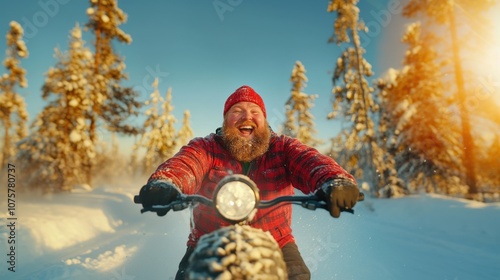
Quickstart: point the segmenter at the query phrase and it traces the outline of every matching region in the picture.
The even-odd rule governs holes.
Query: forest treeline
[[[323,153],[329,154],[358,179],[374,197],[393,197],[422,192],[440,193],[486,201],[497,200],[500,189],[500,105],[492,96],[499,95],[498,88],[475,82],[482,78],[464,64],[464,57],[479,50],[481,42],[476,36],[492,36],[484,15],[498,2],[486,0],[423,1],[409,0],[402,9],[402,15],[413,22],[407,25],[402,41],[406,48],[401,68],[390,68],[381,76],[375,76],[362,44],[362,37],[370,31],[361,18],[357,0],[331,0],[325,3],[326,12],[334,15],[332,36],[327,41],[342,52],[333,66],[332,85],[331,98],[331,112],[325,117],[342,124],[341,132],[328,139],[318,139],[311,110],[318,95],[305,93],[307,85],[306,67],[299,61],[294,62],[289,81],[291,87],[289,99],[283,101],[286,117],[279,131],[315,147],[328,147]],[[137,91],[123,85],[127,77],[124,59],[113,49],[113,44],[130,44],[133,38],[119,27],[128,20],[126,13],[119,8],[116,0],[90,0],[86,12],[88,20],[83,27],[77,24],[70,30],[67,50],[55,49],[56,64],[46,71],[44,83],[40,93],[46,102],[45,107],[29,122],[24,99],[18,92],[19,88],[27,87],[26,73],[21,61],[29,58],[29,52],[23,40],[23,28],[13,20],[6,38],[7,48],[4,64],[6,71],[0,78],[0,123],[1,127],[0,160],[2,168],[9,162],[15,162],[25,175],[19,186],[50,192],[69,191],[77,185],[93,185],[94,180],[114,174],[144,174],[172,155],[194,135],[189,122],[189,111],[185,111],[181,128],[176,131],[171,88],[164,94],[159,93],[157,80],[152,84],[153,90],[147,102],[139,102]],[[120,145],[118,141],[104,141],[98,132],[103,131],[136,139],[132,155],[118,160]],[[127,119],[145,116],[145,123],[132,127]],[[82,39],[82,32],[89,32],[93,39],[91,45]]]

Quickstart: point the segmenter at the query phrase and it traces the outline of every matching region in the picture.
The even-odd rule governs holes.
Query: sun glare
[[[497,4],[490,12],[488,18],[491,24],[491,37],[485,39],[483,46],[479,55],[480,57],[476,63],[476,67],[481,79],[480,83],[484,86],[487,94],[494,98],[496,102],[500,104],[500,17],[498,16],[500,13],[500,4]]]

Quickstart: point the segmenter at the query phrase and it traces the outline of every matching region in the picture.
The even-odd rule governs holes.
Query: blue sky
[[[337,58],[343,48],[327,42],[333,31],[334,14],[326,12],[328,1],[291,0],[287,1],[212,0],[208,1],[181,0],[161,1],[128,1],[122,0],[117,3],[128,15],[128,21],[120,27],[134,39],[130,45],[116,44],[117,51],[124,57],[130,79],[123,84],[133,87],[141,93],[140,101],[145,101],[152,91],[151,84],[155,76],[160,78],[159,88],[162,95],[172,86],[174,113],[180,126],[184,110],[191,111],[191,125],[196,136],[205,136],[221,124],[223,104],[228,95],[241,85],[251,85],[265,100],[271,126],[277,131],[284,117],[284,104],[290,94],[291,85],[289,79],[295,61],[300,60],[306,68],[309,82],[304,92],[319,95],[313,110],[319,137],[325,140],[337,135],[339,122],[325,120],[331,109],[330,94],[332,86],[331,75]],[[53,57],[55,46],[67,51],[69,33],[78,21],[83,26],[88,20],[85,11],[90,6],[87,0],[43,0],[35,1],[21,0],[4,2],[0,11],[0,34],[6,34],[11,20],[17,21],[25,28],[25,38],[30,54],[28,58],[22,61],[22,66],[26,69],[29,87],[20,91],[26,99],[31,120],[46,104],[41,98],[40,90],[47,70],[57,62]],[[377,78],[389,67],[399,68],[405,50],[399,42],[404,28],[404,21],[400,17],[402,2],[397,0],[379,1],[360,1],[361,16],[371,31],[362,38],[363,47],[367,50],[365,57],[373,67]],[[4,53],[6,43],[4,39],[0,45],[0,52]],[[89,47],[93,40],[87,33],[85,38]],[[136,118],[129,121],[136,124],[142,121]],[[225,4],[228,10],[217,10]]]

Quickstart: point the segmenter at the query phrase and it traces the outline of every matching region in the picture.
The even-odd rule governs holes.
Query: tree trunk
[[[10,145],[11,147],[10,141],[10,137],[9,133],[10,129],[10,120],[7,120],[5,123],[4,142],[3,150],[2,154],[1,163],[0,169],[2,169],[7,163],[10,157]]]

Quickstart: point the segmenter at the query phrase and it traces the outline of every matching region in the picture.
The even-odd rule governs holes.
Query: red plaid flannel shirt
[[[269,200],[279,196],[294,194],[294,187],[307,194],[313,192],[327,180],[340,177],[354,180],[354,178],[341,167],[331,158],[304,144],[293,138],[272,133],[269,150],[263,155],[252,162],[246,175],[252,179],[258,186],[261,200]],[[217,134],[211,134],[207,137],[194,139],[180,150],[175,156],[162,163],[150,177],[149,181],[162,180],[171,180],[184,194],[199,194],[211,198],[217,183],[225,176],[231,174],[240,174],[244,171],[242,164],[233,158],[224,147],[221,136]],[[281,247],[294,240],[291,228],[292,208],[291,204],[287,204],[259,210],[250,225],[271,233]],[[221,227],[228,226],[227,222],[220,218],[212,208],[199,204],[193,211],[193,221],[187,245],[195,246],[200,237]]]

